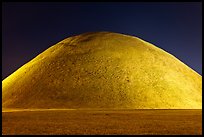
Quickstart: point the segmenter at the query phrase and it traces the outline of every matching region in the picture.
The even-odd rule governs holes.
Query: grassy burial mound
[[[2,81],[2,105],[3,109],[16,108],[28,109],[39,108],[114,108],[119,109],[123,108],[136,109],[202,109],[202,77],[182,62],[172,55],[157,47],[136,37],[110,32],[97,32],[95,33],[86,33],[68,38],[52,46],[24,65],[12,74]]]

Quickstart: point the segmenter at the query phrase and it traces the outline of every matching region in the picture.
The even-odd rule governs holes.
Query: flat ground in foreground
[[[22,111],[2,112],[2,134],[33,134],[37,135],[42,134],[202,134],[202,110],[36,110],[34,111]]]

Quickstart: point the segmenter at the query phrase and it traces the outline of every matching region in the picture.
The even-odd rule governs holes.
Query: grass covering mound
[[[202,109],[202,77],[175,57],[161,49],[136,37],[116,33],[106,32],[98,32],[94,33],[87,33],[76,36],[70,37],[54,45],[43,52],[2,81],[2,105],[3,109],[8,108],[91,108],[120,108],[143,109]]]

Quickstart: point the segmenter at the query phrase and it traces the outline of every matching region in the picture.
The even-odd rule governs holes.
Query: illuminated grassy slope
[[[97,33],[88,33],[68,38],[51,47],[23,66],[2,81],[2,104],[3,109],[8,108],[135,108],[139,109],[148,108],[170,108],[187,109],[191,108],[202,109],[202,77],[190,68],[173,56],[149,43],[135,37],[121,34],[106,32],[99,32]]]

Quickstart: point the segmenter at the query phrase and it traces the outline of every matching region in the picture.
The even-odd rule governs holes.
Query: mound
[[[118,109],[122,108],[139,109],[202,109],[202,77],[186,65],[172,55],[157,47],[136,37],[116,33],[106,32],[98,32],[94,33],[87,33],[76,36],[70,37],[49,48],[27,63],[2,81],[2,105],[3,109],[8,108],[114,108]]]

